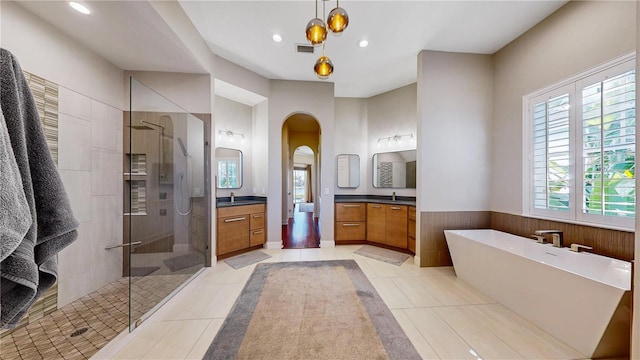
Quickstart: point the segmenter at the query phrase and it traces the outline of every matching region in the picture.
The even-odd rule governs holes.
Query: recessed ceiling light
[[[72,1],[68,3],[73,9],[83,14],[89,15],[91,12],[86,6],[82,4],[77,2]]]
[[[272,35],[272,37],[273,41],[274,41],[278,43],[282,41],[282,36],[279,34],[276,33]]]
[[[368,46],[369,43],[368,40],[364,40],[364,39],[362,40],[358,43],[360,47],[364,48]]]

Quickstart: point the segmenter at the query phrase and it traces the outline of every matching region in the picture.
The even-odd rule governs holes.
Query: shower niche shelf
[[[125,216],[143,216],[147,215],[146,192],[147,187],[146,183],[147,169],[147,161],[146,154],[138,153],[127,153],[125,161],[125,172],[123,173],[125,182],[125,193],[130,193],[129,204],[125,204],[125,209],[131,209],[131,212],[124,213]]]
[[[140,176],[147,176],[147,167],[146,154],[139,154],[133,153],[131,154],[127,154],[128,159],[126,159],[125,165],[131,165],[129,171],[125,171],[123,175]]]

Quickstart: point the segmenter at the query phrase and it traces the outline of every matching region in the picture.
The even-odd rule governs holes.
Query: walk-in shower
[[[131,82],[131,106],[125,129],[124,144],[124,183],[125,191],[124,244],[136,244],[124,248],[123,274],[130,277],[130,329],[132,330],[206,265],[210,263],[208,251],[209,247],[208,222],[210,210],[208,170],[207,131],[208,123],[176,105],[132,77]],[[154,289],[154,298],[148,297],[149,289]]]

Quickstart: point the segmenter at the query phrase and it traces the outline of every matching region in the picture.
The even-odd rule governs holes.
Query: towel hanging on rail
[[[0,49],[0,103],[5,119],[13,153],[21,176],[23,189],[30,211],[32,223],[26,235],[15,250],[0,263],[0,324],[2,328],[15,327],[20,320],[33,304],[57,279],[57,265],[56,254],[76,239],[78,223],[72,213],[67,195],[48,148],[34,101],[22,70],[15,56],[5,49]]]
[[[22,185],[22,179],[13,154],[5,120],[0,110],[0,170],[0,211],[0,262],[8,256],[19,246],[30,227],[32,222],[29,206],[26,199]]]

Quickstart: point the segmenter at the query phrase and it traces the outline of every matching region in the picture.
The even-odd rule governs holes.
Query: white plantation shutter
[[[554,219],[570,220],[633,230],[635,217],[635,177],[636,112],[635,57],[627,56],[601,67],[525,98],[528,144],[527,153],[529,164],[527,169],[529,190],[527,202],[530,215]]]
[[[582,149],[582,213],[607,216],[628,217],[635,217],[635,113],[635,69],[586,86],[581,90],[582,112]]]

